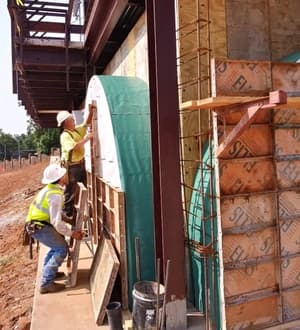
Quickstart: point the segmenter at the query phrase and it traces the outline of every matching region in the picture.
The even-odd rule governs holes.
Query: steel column
[[[147,0],[147,17],[148,39],[150,95],[151,116],[153,177],[155,210],[156,245],[157,257],[160,257],[160,250],[162,246],[162,256],[164,272],[168,260],[170,260],[170,271],[167,296],[167,314],[166,321],[167,329],[186,329],[185,269],[184,260],[184,226],[181,196],[180,169],[179,142],[179,112],[177,83],[176,56],[175,13],[175,7],[174,0]]]

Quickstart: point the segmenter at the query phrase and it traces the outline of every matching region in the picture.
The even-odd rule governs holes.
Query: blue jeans
[[[54,282],[55,277],[59,267],[60,267],[68,253],[68,246],[66,241],[64,237],[55,230],[52,226],[45,225],[40,229],[35,231],[35,233],[31,235],[37,240],[46,246],[50,248],[50,249],[46,255],[44,261],[41,279],[41,285],[42,287],[50,284]]]

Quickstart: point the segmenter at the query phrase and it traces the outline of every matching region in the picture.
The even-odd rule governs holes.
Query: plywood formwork
[[[138,22],[135,25],[128,36],[105,69],[105,74],[110,75],[129,76],[133,76],[138,77],[147,82],[148,82],[148,74],[147,39],[147,35],[146,22],[145,15],[142,15]]]
[[[300,127],[299,94],[300,90],[297,79],[293,80],[284,76],[297,77],[300,72],[300,64],[222,60],[212,60],[212,74],[213,97],[207,99],[185,102],[180,106],[183,112],[202,111],[211,108],[214,114],[213,124],[214,142],[210,144],[213,167],[211,171],[215,181],[216,197],[213,193],[208,197],[213,205],[216,201],[219,230],[216,240],[218,245],[212,244],[212,250],[217,249],[218,253],[211,253],[208,257],[198,248],[200,260],[204,258],[204,268],[209,267],[209,260],[216,254],[219,258],[220,295],[218,302],[222,306],[220,314],[220,328],[225,329],[285,329],[300,324],[299,302],[300,298],[300,251],[299,247],[300,227],[299,187],[300,177]],[[231,134],[244,117],[248,106],[265,102],[265,97],[275,86],[282,88],[289,96],[285,105],[280,104],[260,112],[249,125],[245,125],[239,134],[235,134],[231,144],[227,144],[222,154],[218,153],[218,148]],[[205,195],[207,176],[202,168],[202,186],[198,187]],[[199,229],[202,222],[209,223],[209,217],[203,210],[198,222]],[[209,315],[215,307],[213,299],[205,301],[211,306],[204,313]],[[213,293],[211,280],[204,280],[205,289]],[[204,208],[204,202],[199,200],[198,210]],[[210,213],[212,231],[213,229],[213,213]],[[207,329],[211,327],[207,319],[206,325]],[[215,315],[210,314],[208,320]],[[269,101],[275,100],[271,97]]]
[[[190,238],[189,245],[190,263],[201,260],[200,273],[192,274],[193,290],[198,286],[203,275],[203,290],[196,293],[205,296],[203,305],[209,305],[205,311],[207,329],[216,326],[216,306],[219,302],[225,308],[220,318],[220,328],[225,329],[286,329],[300,324],[298,302],[300,298],[296,272],[298,259],[297,237],[300,233],[297,224],[297,210],[296,203],[298,192],[300,158],[297,143],[300,105],[299,64],[271,62],[299,49],[298,16],[300,5],[297,1],[258,0],[234,1],[204,1],[180,0],[178,4],[179,26],[178,41],[179,68],[178,72],[181,107],[181,132],[183,185],[185,189],[185,210],[187,219],[194,212],[192,230],[203,234],[200,240]],[[274,110],[258,111],[252,123],[247,120],[239,135],[235,134],[231,144],[226,143],[222,153],[216,149],[236,127],[245,112],[245,104],[253,101],[258,103],[274,90],[284,90],[288,95],[286,105],[274,106]],[[202,8],[209,8],[208,38],[204,38],[209,52],[205,53],[197,39],[205,30],[194,29],[194,33],[184,33],[190,22],[199,18],[198,4]],[[215,254],[214,248],[218,250],[220,262],[221,293],[217,301],[213,286],[217,284],[208,276],[217,264],[212,266]],[[200,50],[209,57],[222,56],[214,61],[208,74],[208,80],[204,79],[203,62],[201,56],[192,58]],[[210,177],[215,179],[217,198],[208,186]],[[214,217],[220,224],[218,241],[214,235]],[[204,159],[208,147],[212,160]],[[213,112],[218,114],[212,124],[210,116]],[[200,183],[196,188],[193,180],[198,176]],[[214,213],[214,202],[218,205],[217,217]],[[197,203],[192,195],[199,190]],[[195,80],[200,85],[191,85]],[[210,227],[206,233],[206,226]]]
[[[266,95],[273,90],[282,90],[292,97],[299,97],[300,93],[300,63],[278,63],[266,61],[248,61],[221,59],[212,59],[212,97],[221,96],[254,96],[256,97]],[[291,98],[290,101],[295,103],[300,100],[296,98]]]
[[[298,137],[300,124],[299,113],[296,109],[281,108],[266,111],[248,128],[234,142],[222,157],[217,159],[217,178],[220,201],[218,210],[222,236],[219,236],[222,262],[224,304],[223,309],[226,327],[230,329],[262,329],[279,324],[283,324],[300,319],[299,306],[300,297],[299,274],[299,248],[298,239],[300,235],[298,198],[299,190],[297,186],[299,170],[299,161],[300,141]],[[224,96],[233,94],[239,97],[246,95],[259,96],[275,86],[281,86],[289,93],[296,95],[300,90],[298,86],[287,81],[283,74],[291,69],[296,76],[300,71],[300,65],[285,65],[263,62],[252,63],[256,73],[249,72],[249,62],[216,62],[215,68],[224,68],[215,74],[215,95]],[[225,137],[240,120],[243,110],[231,113],[230,106],[219,115],[217,110],[214,118],[215,124],[215,138],[219,145]],[[237,79],[242,76],[247,83],[239,91],[234,87]]]
[[[270,27],[269,26],[271,41],[270,39],[271,57],[271,61],[276,61],[289,54],[294,52],[299,51],[299,40],[300,36],[299,23],[299,15],[300,5],[299,1],[285,1],[269,0],[269,13],[270,19],[269,23]]]
[[[115,251],[110,240],[104,237],[102,237],[100,242],[97,248],[95,257],[93,260],[92,266],[90,272],[90,283],[92,300],[96,324],[98,325],[102,325],[105,317],[105,310],[110,300],[113,289],[114,284],[116,279],[119,266],[119,261]]]
[[[126,241],[125,216],[125,204],[124,193],[119,189],[114,187],[96,175],[96,185],[94,188],[96,191],[97,200],[96,201],[96,216],[97,222],[100,228],[105,231],[117,253],[119,259],[120,265],[119,271],[120,275],[121,283],[122,309],[128,308],[128,285],[127,264]]]
[[[300,2],[292,0],[288,1],[267,0],[246,0],[240,1],[226,0],[226,18],[227,40],[228,58],[244,60],[269,60],[276,61],[289,54],[294,52],[299,51],[299,20],[298,13],[300,9]]]
[[[252,0],[236,1],[228,0],[226,3],[226,20],[227,36],[228,58],[246,60],[246,59],[263,60],[268,60],[271,58],[270,49],[269,16],[268,1],[264,0]]]

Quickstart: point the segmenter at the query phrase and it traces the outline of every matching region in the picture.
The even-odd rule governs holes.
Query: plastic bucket
[[[133,311],[132,315],[133,321],[133,328],[138,330],[147,329],[152,329],[156,327],[156,321],[157,291],[157,283],[150,281],[141,281],[134,284],[133,293]],[[160,284],[159,291],[159,296],[158,303],[160,308],[162,307],[164,295],[164,286]]]
[[[123,330],[122,316],[121,303],[119,302],[110,302],[106,307],[106,312],[108,319],[108,323],[111,330]]]

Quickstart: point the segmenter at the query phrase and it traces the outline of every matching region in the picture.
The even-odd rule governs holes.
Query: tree
[[[30,120],[28,124],[27,130],[27,134],[15,135],[4,133],[2,129],[0,129],[0,160],[3,160],[5,158],[9,160],[12,157],[17,158],[19,155],[27,157],[28,153],[37,153],[50,154],[52,147],[60,147],[59,138],[60,133],[58,128],[53,128],[43,129],[38,127],[34,122]]]
[[[44,129],[40,128],[32,121],[30,121],[27,130],[27,145],[30,145],[29,144],[34,146],[37,152],[46,154],[50,154],[52,146],[53,147],[59,147],[60,145],[59,139],[60,133],[58,128],[52,128]]]

